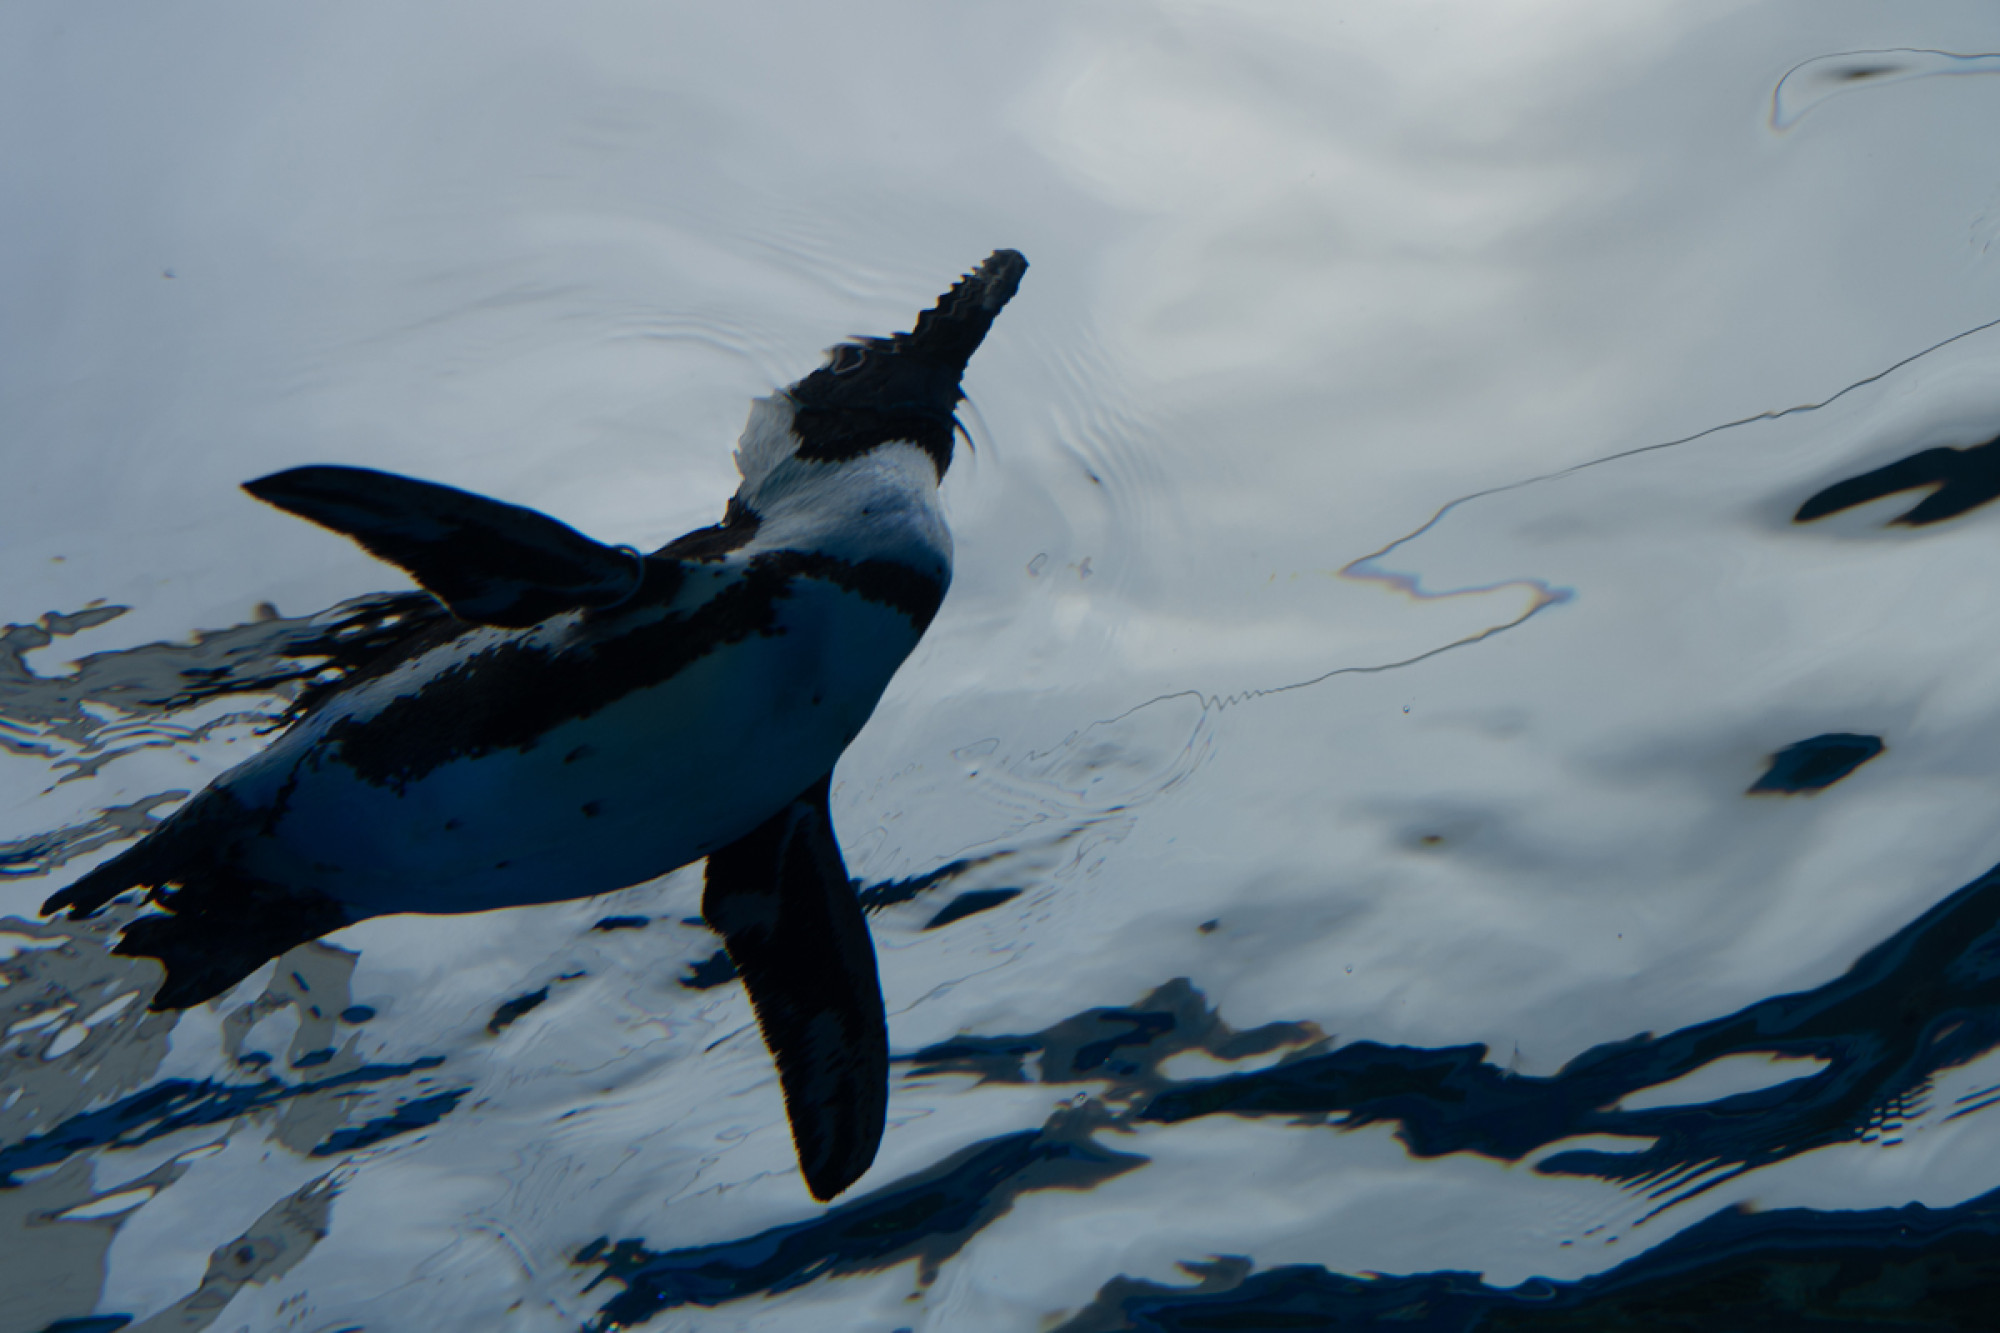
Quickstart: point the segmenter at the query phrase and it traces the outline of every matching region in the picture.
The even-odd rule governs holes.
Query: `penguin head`
[[[826,364],[783,392],[793,409],[791,431],[798,440],[796,456],[805,461],[834,462],[858,456],[884,443],[914,443],[931,458],[940,481],[951,462],[963,371],[997,316],[1015,292],[1028,263],[1016,250],[997,250],[917,318],[914,329],[885,338],[857,338],[832,348]]]

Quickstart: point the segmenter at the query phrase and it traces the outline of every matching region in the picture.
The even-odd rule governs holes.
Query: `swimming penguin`
[[[42,910],[87,917],[136,887],[159,909],[127,923],[115,952],[158,959],[167,971],[151,1008],[180,1009],[216,996],[283,951],[360,920],[393,913],[460,913],[581,898],[635,885],[706,856],[702,911],[741,974],[778,1072],[803,1177],[815,1199],[837,1196],[870,1166],[885,1125],[887,1030],[870,936],[829,821],[830,772],[939,608],[951,575],[951,545],[937,491],[952,457],[962,372],[1028,267],[1019,253],[1001,249],[958,283],[906,333],[839,344],[818,371],[753,406],[735,455],[742,481],[718,525],[690,532],[651,553],[602,544],[542,513],[433,483],[351,466],[303,466],[245,483],[253,496],[347,536],[405,571],[429,594],[380,654],[310,696],[275,742],[185,803],[142,841],[51,897]]]

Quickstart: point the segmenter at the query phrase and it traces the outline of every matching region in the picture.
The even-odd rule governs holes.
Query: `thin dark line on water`
[[[1389,663],[1335,668],[1311,678],[1276,686],[1213,695],[1193,688],[1163,693],[1096,723],[1110,725],[1154,704],[1185,698],[1197,699],[1203,708],[1219,711],[1236,704],[1310,687],[1342,675],[1383,673],[1412,666],[1458,648],[1467,647],[1516,628],[1546,608],[1572,600],[1573,592],[1529,579],[1507,581],[1445,593],[1422,593],[1413,576],[1356,572],[1429,532],[1454,510],[1475,500],[1562,478],[1595,467],[1657,451],[1680,447],[1728,430],[1822,410],[1859,389],[1867,387],[1952,344],[2000,326],[2000,316],[1944,338],[1846,386],[1822,400],[1747,415],[1671,440],[1638,446],[1545,473],[1477,491],[1448,502],[1419,527],[1371,553],[1351,561],[1338,572],[1343,577],[1388,583],[1423,599],[1496,591],[1516,585],[1538,588],[1536,602],[1514,619],[1418,654]]]
[[[1194,688],[1160,694],[1091,725],[1112,725],[1154,704],[1192,697],[1206,710],[1221,711],[1231,706],[1310,687],[1338,676],[1356,674],[1377,674],[1408,667],[1457,649],[1473,645],[1502,632],[1515,628],[1551,602],[1539,602],[1513,620],[1484,629],[1473,635],[1441,645],[1404,659],[1380,664],[1335,668],[1311,678],[1276,686],[1249,689],[1227,694],[1207,694]],[[1555,601],[1567,600],[1559,596]]]
[[[1451,511],[1474,500],[1557,479],[1598,466],[1657,451],[1683,446],[1722,432],[1749,425],[1817,411],[1832,405],[1852,392],[1878,382],[1921,359],[1966,338],[2000,325],[1998,316],[1906,356],[1875,373],[1851,383],[1823,400],[1770,410],[1721,423],[1677,439],[1640,446],[1588,460],[1546,473],[1478,491],[1450,501],[1417,529],[1344,567],[1342,573],[1379,559],[1434,528]]]

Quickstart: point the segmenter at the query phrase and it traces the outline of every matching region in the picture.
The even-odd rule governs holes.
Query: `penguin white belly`
[[[771,628],[719,646],[657,683],[624,694],[543,731],[528,744],[454,757],[400,784],[370,780],[323,738],[294,764],[266,768],[254,785],[290,784],[271,830],[244,849],[246,869],[286,882],[309,884],[346,905],[354,919],[397,912],[454,913],[568,899],[620,889],[669,871],[742,837],[827,772],[868,718],[888,681],[918,639],[917,627],[903,613],[817,578],[799,578],[781,602]]]

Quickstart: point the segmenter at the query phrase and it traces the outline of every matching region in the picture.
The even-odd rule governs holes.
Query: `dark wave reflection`
[[[1199,1284],[1182,1288],[1122,1277],[1107,1283],[1092,1303],[1055,1333],[1192,1333],[1196,1330],[1375,1329],[1414,1333],[1498,1333],[1502,1330],[1755,1330],[1783,1333],[1867,1329],[1891,1333],[1952,1333],[1993,1327],[2000,1291],[2000,1190],[1948,1209],[1922,1207],[1829,1212],[1800,1209],[1720,1212],[1615,1269],[1571,1283],[1537,1279],[1508,1290],[1489,1287],[1473,1274],[1447,1271],[1408,1276],[1356,1278],[1301,1264],[1254,1274],[1249,1260],[1229,1259],[1182,1265]]]
[[[1663,1209],[1747,1172],[1822,1146],[1886,1136],[1927,1107],[1931,1080],[2000,1046],[2000,866],[1959,890],[1856,962],[1844,976],[1814,990],[1765,999],[1733,1014],[1659,1037],[1646,1035],[1590,1049],[1550,1077],[1523,1076],[1490,1062],[1483,1044],[1425,1049],[1360,1041],[1327,1051],[1309,1024],[1275,1024],[1242,1034],[1230,1031],[1184,980],[1162,988],[1128,1009],[1094,1009],[1038,1033],[956,1039],[905,1057],[922,1073],[961,1072],[992,1082],[1104,1082],[1111,1096],[1136,1099],[1135,1120],[1174,1123],[1212,1115],[1326,1117],[1339,1129],[1392,1121],[1411,1154],[1422,1158],[1467,1151],[1510,1162],[1575,1135],[1600,1134],[1656,1140],[1640,1152],[1566,1151],[1537,1163],[1542,1173],[1597,1177],[1647,1192]],[[1735,1054],[1813,1058],[1828,1064],[1807,1077],[1694,1105],[1622,1110],[1616,1102]],[[1158,1072],[1161,1062],[1182,1050],[1201,1049],[1227,1059],[1306,1045],[1270,1068],[1175,1083]],[[1984,1107],[1986,1098],[1972,1093],[1953,1115]]]
[[[1938,447],[1926,449],[1884,466],[1828,486],[1804,501],[1794,515],[1795,523],[1812,522],[1853,507],[1914,490],[1930,492],[1909,509],[1888,522],[1903,526],[1924,526],[1959,517],[2000,497],[2000,436],[1979,445],[1962,448]]]
[[[1744,1173],[1822,1146],[1860,1140],[1894,1128],[1926,1107],[1932,1078],[2000,1046],[2000,866],[1955,893],[1857,961],[1844,976],[1814,990],[1769,998],[1724,1017],[1657,1038],[1648,1035],[1593,1048],[1548,1078],[1513,1075],[1486,1061],[1482,1045],[1432,1050],[1361,1043],[1266,1070],[1189,1083],[1159,1093],[1139,1112],[1140,1119],[1173,1122],[1209,1115],[1340,1114],[1342,1126],[1397,1121],[1400,1137],[1418,1157],[1466,1150],[1510,1161],[1574,1134],[1653,1136],[1658,1141],[1638,1152],[1569,1151],[1537,1163],[1543,1173],[1595,1176],[1649,1192],[1662,1209]],[[1698,1105],[1626,1110],[1612,1104],[1643,1089],[1681,1077],[1721,1057],[1738,1054],[1813,1057],[1829,1063],[1812,1076]]]
[[[1643,1152],[1560,1151],[1535,1165],[1541,1173],[1597,1177],[1649,1193],[1659,1211],[1739,1175],[1818,1147],[1884,1136],[1925,1108],[1934,1076],[2000,1046],[2000,867],[1995,867],[1865,955],[1839,979],[1658,1038],[1648,1035],[1591,1049],[1548,1078],[1515,1075],[1487,1061],[1483,1045],[1428,1049],[1356,1042],[1334,1050],[1309,1022],[1234,1031],[1185,979],[1165,984],[1130,1007],[1093,1008],[1033,1034],[964,1037],[897,1058],[916,1077],[958,1073],[994,1083],[1100,1084],[1102,1096],[1057,1113],[1046,1128],[979,1143],[935,1167],[809,1221],[728,1242],[655,1254],[636,1240],[591,1242],[576,1259],[626,1287],[602,1307],[594,1330],[624,1328],[681,1305],[711,1306],[914,1260],[922,1281],[1029,1188],[1089,1189],[1145,1163],[1092,1141],[1098,1131],[1219,1114],[1319,1118],[1339,1129],[1390,1121],[1415,1157],[1471,1152],[1512,1162],[1574,1135],[1605,1134],[1656,1139]],[[1257,1272],[1248,1258],[1185,1265],[1197,1284],[1182,1288],[1115,1278],[1061,1332],[1349,1327],[1440,1330],[1748,1327],[1715,1321],[1752,1318],[1763,1329],[1952,1329],[1978,1328],[2000,1294],[2000,1190],[1955,1207],[1842,1211],[1726,1209],[1614,1269],[1570,1284],[1543,1279],[1499,1290],[1464,1272],[1357,1278],[1306,1265]],[[1694,1105],[1622,1110],[1617,1101],[1735,1054],[1812,1057],[1829,1062],[1815,1075]],[[1229,1060],[1287,1051],[1273,1068],[1176,1082],[1161,1067],[1191,1049]],[[1951,1117],[2000,1103],[2000,1088],[1962,1096]]]
[[[1006,1213],[1021,1194],[1046,1189],[1086,1190],[1146,1163],[1144,1157],[1110,1151],[1091,1139],[1091,1131],[1109,1122],[1099,1107],[1059,1112],[1043,1129],[1007,1135],[970,1146],[929,1169],[798,1224],[782,1226],[739,1240],[658,1253],[647,1250],[640,1241],[600,1238],[582,1249],[574,1262],[604,1268],[591,1285],[611,1277],[625,1289],[605,1303],[590,1328],[595,1333],[633,1326],[665,1310],[689,1305],[716,1306],[748,1297],[781,1293],[822,1277],[878,1271],[905,1262],[916,1262],[924,1284],[983,1227]]]
[[[1844,779],[1865,763],[1882,753],[1886,747],[1880,737],[1848,733],[1827,733],[1794,743],[1772,756],[1768,769],[1748,790],[1748,794],[1803,794],[1823,790]]]

